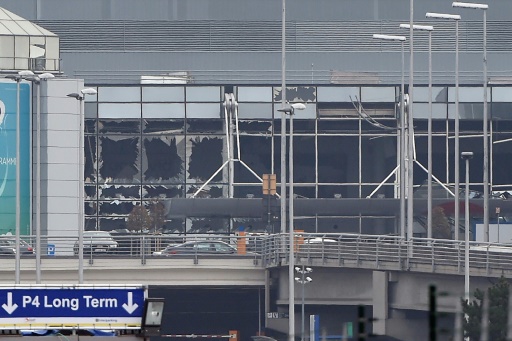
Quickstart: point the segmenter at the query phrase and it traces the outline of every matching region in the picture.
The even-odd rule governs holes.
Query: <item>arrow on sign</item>
[[[127,304],[125,303],[121,306],[130,314],[131,314],[137,309],[138,305],[139,304],[133,303],[133,294],[134,293],[130,292],[128,294],[128,300]]]
[[[12,300],[12,292],[8,292],[7,295],[7,304],[3,303],[2,307],[8,314],[12,314],[17,308],[18,306],[15,302],[13,305]]]

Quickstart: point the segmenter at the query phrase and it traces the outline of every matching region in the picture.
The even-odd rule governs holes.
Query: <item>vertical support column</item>
[[[387,272],[381,271],[373,271],[372,277],[373,285],[373,318],[375,319],[373,322],[373,334],[380,335],[386,335],[386,321],[388,317],[388,288],[389,276]]]

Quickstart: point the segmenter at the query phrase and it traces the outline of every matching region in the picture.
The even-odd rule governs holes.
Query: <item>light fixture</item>
[[[457,20],[461,20],[461,16],[460,15],[446,14],[441,13],[427,12],[426,14],[426,18],[440,19]]]
[[[373,38],[376,39],[392,41],[404,41],[407,39],[403,36],[390,35],[380,34],[373,34]]]
[[[145,301],[141,328],[142,326],[142,333],[144,337],[149,336],[161,336],[161,329],[163,314],[165,303],[165,299],[161,298],[147,298]]]
[[[314,271],[311,267],[306,267],[303,265],[300,267],[295,267],[296,272],[302,276],[293,278],[298,283],[302,285],[301,314],[301,341],[305,341],[305,285],[313,281],[311,277],[305,275]]]
[[[452,5],[454,7],[464,8],[479,9],[484,9],[484,10],[488,9],[488,5],[486,4],[471,3],[459,2],[453,2]]]

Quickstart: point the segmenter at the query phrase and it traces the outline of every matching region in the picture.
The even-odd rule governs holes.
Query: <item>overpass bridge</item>
[[[415,332],[426,329],[427,318],[421,319],[411,317],[428,312],[429,283],[436,285],[440,291],[452,294],[438,298],[439,311],[454,313],[457,301],[463,296],[465,242],[449,240],[439,240],[416,238],[409,241],[393,236],[339,234],[314,234],[296,233],[294,237],[294,261],[297,266],[308,266],[314,268],[313,284],[306,286],[303,298],[300,290],[295,290],[295,301],[298,306],[303,299],[309,313],[314,313],[315,307],[330,306],[345,307],[363,304],[372,308],[373,316],[379,320],[374,323],[374,331],[404,339],[414,339]],[[226,255],[212,254],[200,254],[161,256],[153,255],[155,248],[163,245],[152,237],[140,236],[135,248],[111,255],[98,253],[84,255],[84,278],[86,284],[124,284],[131,283],[170,287],[256,287],[265,288],[265,311],[287,312],[289,297],[288,292],[289,236],[285,234],[258,236],[218,237],[238,246],[239,253]],[[470,247],[470,280],[471,292],[477,288],[484,289],[492,284],[492,279],[502,276],[512,278],[512,249],[505,245],[471,242]],[[41,258],[42,283],[53,284],[76,283],[78,279],[78,256],[62,253]],[[21,284],[35,283],[36,261],[32,255],[21,259]],[[0,284],[13,284],[15,260],[10,257],[4,257],[0,263]],[[266,324],[268,328],[286,332],[288,319],[268,319]],[[403,320],[408,320],[405,328]]]

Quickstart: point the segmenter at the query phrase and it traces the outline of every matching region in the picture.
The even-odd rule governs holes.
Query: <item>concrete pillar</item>
[[[388,317],[388,281],[389,279],[388,272],[382,271],[373,271],[372,277],[373,283],[373,318],[376,319],[373,323],[373,334],[384,335],[386,334],[386,321]]]

